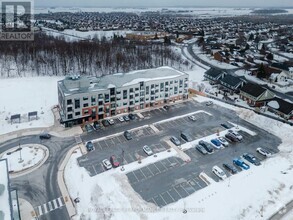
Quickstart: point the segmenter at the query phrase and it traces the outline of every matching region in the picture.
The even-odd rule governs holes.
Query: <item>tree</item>
[[[274,55],[271,53],[267,54],[267,57],[265,57],[269,60],[273,60],[274,59]]]
[[[261,63],[260,67],[258,69],[257,73],[257,77],[261,79],[264,78],[266,78],[266,73],[263,63]]]
[[[249,37],[248,41],[253,41],[254,40],[254,36],[252,32]]]

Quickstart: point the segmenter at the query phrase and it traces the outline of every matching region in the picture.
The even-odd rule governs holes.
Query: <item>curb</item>
[[[57,176],[57,180],[59,188],[64,199],[66,208],[68,213],[70,217],[71,218],[77,214],[76,210],[71,198],[70,197],[64,178],[64,170],[73,152],[79,148],[79,146],[74,146],[76,147],[71,148],[67,153],[58,170]]]

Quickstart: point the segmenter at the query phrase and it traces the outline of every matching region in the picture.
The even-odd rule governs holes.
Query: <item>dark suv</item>
[[[213,146],[209,143],[201,140],[200,142],[199,140],[199,145],[203,146],[208,153],[210,153],[210,154],[214,152]]]
[[[129,131],[125,131],[124,133],[124,137],[128,140],[131,140],[132,138],[132,136],[130,132]]]
[[[251,163],[257,166],[259,166],[261,164],[259,160],[260,159],[258,159],[253,155],[248,153],[244,153],[246,154],[243,154],[243,158],[250,162]]]
[[[182,132],[181,134],[181,138],[187,142],[191,142],[192,140],[192,139],[189,134],[185,133],[187,132]]]
[[[41,140],[44,139],[50,139],[51,137],[52,136],[48,133],[43,133],[39,135],[39,137]]]

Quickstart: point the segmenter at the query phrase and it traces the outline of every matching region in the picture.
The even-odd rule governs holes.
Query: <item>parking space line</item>
[[[102,150],[102,147],[98,141],[97,143],[96,143],[101,150]]]
[[[177,201],[171,196],[171,195],[168,191],[165,192],[172,198],[173,202]]]
[[[156,204],[156,206],[158,206],[157,202],[153,199],[155,198],[153,197],[148,201],[154,201],[152,202]]]
[[[143,175],[145,178],[146,180],[147,178],[141,169],[138,170],[143,174]]]
[[[185,189],[185,188],[181,186],[183,185],[178,185],[188,194],[186,195],[190,195]]]
[[[158,195],[161,197],[165,204],[166,206],[168,204],[165,200],[161,194]]]
[[[92,165],[93,169],[94,170],[96,175],[98,174],[94,166],[95,165]]]
[[[145,167],[149,170],[152,175],[153,176],[154,176],[153,172],[149,169],[149,166]]]
[[[179,198],[184,198],[180,195],[182,194],[179,194],[179,193],[176,189],[175,187],[172,187],[176,193],[181,197]]]
[[[159,172],[160,174],[161,172],[158,167],[157,167],[155,163],[154,164],[154,165]]]
[[[133,161],[136,161],[136,157],[135,159],[130,153],[128,154]]]
[[[160,161],[158,161],[162,164],[163,168],[164,166],[167,171],[169,169]]]
[[[140,183],[140,181],[137,177],[134,172],[132,172],[138,183],[139,181]]]
[[[194,182],[201,188],[203,188],[199,183],[197,180],[198,180],[197,177],[192,179],[194,180]]]

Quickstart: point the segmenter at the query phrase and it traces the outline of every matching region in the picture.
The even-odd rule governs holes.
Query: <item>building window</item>
[[[67,110],[67,112],[71,112],[72,111],[72,107],[68,107]]]
[[[111,96],[115,95],[115,88],[111,88],[110,90],[110,94]]]
[[[85,110],[84,113],[84,114],[88,114],[89,112],[89,110]]]
[[[88,100],[88,97],[83,97],[83,99],[84,101]]]
[[[139,89],[140,88],[135,88],[135,91],[138,91]]]
[[[72,99],[68,99],[67,101],[67,105],[71,105],[72,103]]]
[[[109,101],[109,94],[105,94],[105,103],[108,103]]]
[[[117,90],[116,93],[117,95],[122,94],[120,93],[122,92]]]
[[[150,94],[149,93],[149,86],[146,86],[146,95]]]
[[[66,118],[71,119],[73,118],[72,114],[68,114],[68,117]]]
[[[96,98],[92,96],[91,98],[91,102],[95,102],[96,100]]]
[[[75,116],[79,116],[80,114],[80,112],[75,112]]]
[[[84,107],[88,107],[88,103],[84,103],[83,106]]]
[[[80,100],[79,99],[75,99],[75,109],[81,108],[80,107]]]
[[[99,109],[99,112],[103,112],[104,110],[103,106],[102,108],[101,106]]]
[[[123,99],[127,99],[127,90],[123,90]]]
[[[123,106],[127,106],[128,103],[127,102],[123,102]]]
[[[103,94],[99,94],[98,97],[98,99],[103,99]]]
[[[113,102],[115,102],[115,97],[111,97],[110,101]]]
[[[170,81],[170,85],[174,84],[173,83],[173,81]]]
[[[153,89],[155,85],[153,83],[151,86],[151,89]]]
[[[133,88],[130,88],[129,91],[131,93],[134,91]]]

